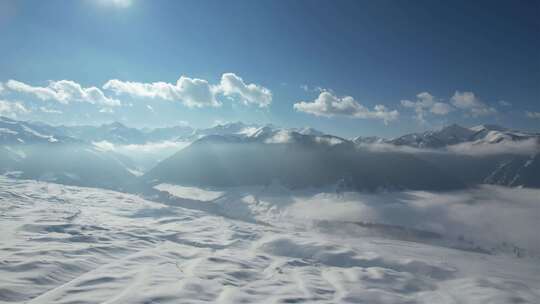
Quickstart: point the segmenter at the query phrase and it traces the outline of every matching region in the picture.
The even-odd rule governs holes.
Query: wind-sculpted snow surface
[[[539,191],[517,189],[505,194],[499,187],[488,187],[468,192],[441,194],[426,192],[406,192],[369,195],[323,191],[290,192],[277,186],[222,189],[167,188],[169,197],[161,203],[143,199],[137,196],[99,189],[64,186],[48,183],[1,178],[0,183],[0,303],[540,303],[540,264],[535,252],[539,239],[532,233],[522,235],[523,226],[538,231]],[[193,193],[208,193],[219,191],[223,194],[192,205]],[[501,242],[518,251],[504,250]],[[495,229],[484,227],[492,219]],[[186,200],[182,191],[190,195]]]

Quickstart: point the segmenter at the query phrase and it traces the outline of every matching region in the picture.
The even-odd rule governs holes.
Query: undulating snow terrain
[[[147,194],[147,198],[100,189],[69,186],[0,177],[0,303],[367,303],[540,303],[540,235],[540,190],[512,189],[495,186],[483,186],[469,190],[441,193],[418,191],[366,194],[328,189],[290,191],[279,186],[203,189],[158,184],[156,192]]]

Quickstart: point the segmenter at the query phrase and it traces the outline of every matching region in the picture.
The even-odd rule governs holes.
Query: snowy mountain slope
[[[56,132],[54,128],[44,124],[19,121],[0,116],[0,142],[2,145],[11,144],[30,144],[47,143],[70,142],[76,142],[72,138],[65,136],[60,132]]]
[[[0,303],[276,303],[538,303],[540,299],[540,269],[537,258],[525,257],[518,258],[516,254],[488,254],[471,250],[460,250],[438,245],[437,240],[410,241],[382,230],[372,234],[371,227],[337,222],[345,213],[351,221],[357,215],[367,216],[366,197],[354,198],[349,195],[321,194],[302,198],[266,192],[234,193],[223,207],[229,207],[229,212],[239,214],[239,204],[246,204],[254,216],[266,219],[269,224],[257,224],[252,221],[234,220],[213,214],[147,200],[131,195],[98,189],[62,186],[55,184],[0,178]],[[369,205],[378,214],[388,216],[371,219],[391,221],[394,208],[399,206],[401,212],[410,209],[418,226],[423,224],[428,228],[433,214],[445,215],[442,209],[433,209],[444,199],[449,202],[441,205],[448,209],[448,220],[442,224],[468,228],[464,241],[471,235],[489,241],[492,235],[465,217],[479,204],[452,202],[453,194],[403,193],[395,196],[390,203],[381,205],[379,201]],[[531,197],[538,194],[515,188],[512,203],[501,207],[506,209],[496,221],[502,226],[534,220],[538,205],[530,203]],[[487,189],[482,194],[499,196],[503,192]],[[319,217],[333,210],[323,223]],[[461,194],[459,198],[482,199]],[[485,220],[493,220],[492,213],[488,213]],[[349,207],[356,202],[360,205],[355,209]],[[438,204],[428,205],[434,199]],[[404,199],[411,203],[398,203]]]
[[[303,135],[322,136],[324,133],[315,129],[307,127],[301,128],[282,128],[269,124],[264,125],[252,124],[247,124],[240,122],[235,122],[231,123],[219,124],[209,128],[193,130],[195,131],[189,136],[183,138],[188,139],[193,141],[211,135],[234,136],[244,137],[243,136],[251,137],[255,136],[255,133],[268,132],[276,132],[280,130],[284,130],[288,132],[295,132]]]

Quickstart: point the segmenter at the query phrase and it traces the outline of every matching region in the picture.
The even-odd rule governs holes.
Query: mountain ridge
[[[138,129],[116,122],[95,127],[85,126],[68,129],[40,123],[19,121],[3,117],[0,120],[1,172],[22,171],[30,178],[42,178],[50,175],[51,163],[43,154],[57,161],[52,176],[60,176],[69,183],[77,183],[85,171],[92,171],[77,160],[77,154],[84,155],[85,162],[100,167],[107,163],[112,170],[110,176],[122,176],[127,181],[136,180],[134,174],[141,175],[141,167],[136,164],[131,156],[137,150],[128,150],[128,154],[118,154],[113,150],[103,149],[106,145],[96,146],[95,141],[109,142],[113,145],[142,146],[149,144],[147,135],[156,132],[156,142],[172,140],[190,143],[187,148],[170,151],[170,155],[200,149],[200,157],[209,157],[205,161],[197,160],[198,155],[191,155],[193,161],[203,167],[222,157],[224,163],[219,167],[235,167],[225,163],[240,154],[251,161],[250,165],[267,171],[266,178],[258,179],[256,172],[251,172],[252,178],[237,176],[241,180],[268,183],[280,177],[277,171],[267,170],[266,165],[286,163],[297,172],[282,168],[293,187],[334,183],[344,183],[356,189],[401,188],[413,187],[420,190],[423,185],[407,181],[405,177],[397,177],[405,167],[413,176],[417,170],[426,174],[422,178],[427,186],[429,182],[427,176],[445,175],[449,184],[473,186],[482,183],[498,184],[512,186],[539,187],[540,161],[539,152],[540,134],[513,130],[493,125],[482,125],[468,128],[453,124],[437,130],[408,134],[389,140],[378,137],[360,137],[348,139],[332,135],[310,128],[280,128],[273,125],[258,125],[239,122],[218,125],[203,129],[192,129],[180,126],[167,129]],[[91,184],[107,185],[99,181],[99,172],[94,170]],[[165,164],[183,170],[166,159],[156,165],[162,168]],[[150,176],[155,176],[155,168],[148,171],[141,179],[148,181]],[[222,155],[213,153],[223,148],[227,152]],[[314,170],[320,177],[310,176],[309,170]],[[247,166],[238,159],[235,165],[241,167]],[[72,172],[75,163],[82,172]],[[228,168],[232,172],[241,172],[241,168]],[[301,178],[314,182],[303,184]],[[186,166],[190,167],[189,161],[182,160]],[[70,161],[63,162],[59,155]],[[403,164],[406,160],[415,165]],[[272,154],[271,158],[263,158],[268,154]],[[428,189],[437,189],[434,184]],[[388,164],[396,165],[393,170]],[[207,174],[215,174],[208,169]],[[118,178],[113,184],[119,184]],[[226,184],[222,178],[220,184]]]

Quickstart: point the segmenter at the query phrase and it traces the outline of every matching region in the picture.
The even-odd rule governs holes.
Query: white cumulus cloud
[[[123,81],[116,79],[109,80],[102,88],[116,93],[117,95],[124,94],[137,98],[145,98],[160,99],[174,101],[178,101],[189,107],[219,106],[222,104],[217,99],[217,94],[222,94],[232,99],[236,99],[245,104],[253,104],[263,107],[269,106],[272,100],[272,94],[270,90],[257,84],[246,84],[243,79],[232,73],[226,73],[222,75],[220,83],[216,85],[210,84],[207,80],[192,78],[181,76],[175,84],[160,82],[147,83]]]
[[[139,82],[122,81],[117,79],[109,80],[103,87],[103,89],[110,90],[118,95],[125,94],[137,98],[143,98],[160,99],[172,101],[178,101],[189,107],[220,106],[220,103],[216,100],[215,89],[206,80],[181,76],[175,84],[164,82],[143,83]]]
[[[220,104],[216,99],[215,94],[215,90],[206,80],[198,79],[192,79],[187,77],[181,76],[177,83],[178,93],[178,98],[182,100],[185,105],[189,107],[199,107],[207,105],[212,106],[219,106]]]
[[[310,102],[301,101],[294,104],[294,109],[298,111],[318,116],[330,117],[341,116],[364,119],[380,119],[387,123],[398,118],[399,114],[398,110],[389,110],[383,105],[377,105],[371,110],[358,102],[351,96],[347,96],[340,98],[326,91],[320,93],[318,97],[314,101]]]
[[[71,102],[84,102],[108,106],[119,106],[122,104],[119,100],[107,97],[100,89],[93,87],[84,88],[79,84],[73,81],[68,80],[52,81],[45,87],[34,86],[15,80],[10,80],[6,83],[6,87],[11,90],[16,92],[30,94],[42,100],[54,100],[64,104],[68,104]]]
[[[272,94],[270,90],[266,88],[256,84],[246,84],[243,79],[233,73],[226,73],[222,75],[220,84],[218,89],[226,96],[235,97],[239,97],[241,101],[245,104],[254,104],[260,107],[267,107],[271,104],[272,100]]]
[[[455,107],[465,111],[468,111],[471,116],[475,117],[489,115],[497,113],[496,109],[487,105],[476,97],[476,95],[472,92],[464,92],[456,91],[452,97],[451,102]]]
[[[436,100],[434,96],[427,92],[422,92],[416,95],[417,99],[416,101],[405,100],[401,100],[401,105],[405,107],[414,109],[416,114],[416,120],[423,122],[426,120],[424,118],[427,112],[429,112],[438,115],[446,115],[453,110],[452,106],[447,103],[441,102]]]
[[[143,83],[138,82],[122,81],[117,79],[113,79],[108,81],[103,85],[103,89],[110,90],[118,95],[125,94],[133,97],[148,98],[158,98],[168,100],[173,100],[175,96],[174,91],[174,85],[167,83],[163,82]]]

